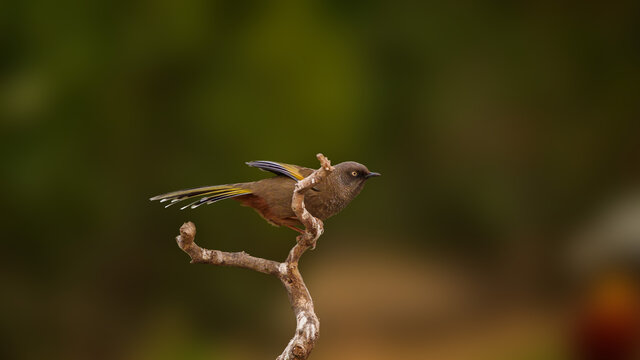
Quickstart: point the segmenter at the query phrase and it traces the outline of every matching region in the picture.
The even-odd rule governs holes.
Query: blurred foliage
[[[0,2],[0,158],[5,169],[1,178],[4,240],[0,249],[0,283],[5,294],[0,302],[0,330],[3,358],[43,359],[146,359],[259,358],[278,353],[289,337],[294,319],[271,332],[288,314],[284,296],[276,280],[235,269],[190,266],[172,240],[183,220],[197,223],[201,245],[226,250],[245,250],[255,255],[283,259],[295,236],[289,229],[275,229],[233,202],[182,212],[147,202],[150,196],[179,188],[257,179],[267,175],[246,167],[243,161],[267,159],[316,167],[315,153],[324,152],[334,163],[354,159],[381,173],[348,209],[331,221],[318,249],[304,257],[310,273],[321,275],[333,254],[366,246],[380,247],[391,256],[407,250],[428,260],[435,250],[462,261],[486,264],[498,272],[515,266],[514,281],[525,284],[520,254],[530,254],[534,277],[551,272],[568,233],[606,198],[639,184],[640,68],[638,3],[476,2],[292,1],[57,1],[29,0]],[[258,340],[260,345],[252,356],[247,347]]]

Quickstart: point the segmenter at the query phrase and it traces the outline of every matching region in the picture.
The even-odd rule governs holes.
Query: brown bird
[[[285,226],[299,232],[304,232],[296,225],[301,225],[291,207],[292,198],[295,183],[311,174],[314,170],[309,168],[288,164],[269,161],[252,161],[245,164],[277,174],[277,176],[253,182],[209,186],[176,191],[156,196],[149,199],[163,202],[170,201],[167,207],[187,199],[199,197],[199,199],[184,206],[180,209],[195,208],[204,204],[210,204],[224,199],[233,198],[245,206],[251,207],[267,221],[276,226]],[[355,162],[349,161],[335,165],[335,170],[328,175],[323,181],[305,194],[305,204],[309,212],[315,217],[325,220],[341,211],[360,193],[367,179],[381,174],[369,171],[366,166]]]

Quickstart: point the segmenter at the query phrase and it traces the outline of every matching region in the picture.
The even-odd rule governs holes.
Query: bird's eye
[[[352,170],[351,175],[355,177],[358,176],[358,172],[357,171],[353,171]]]

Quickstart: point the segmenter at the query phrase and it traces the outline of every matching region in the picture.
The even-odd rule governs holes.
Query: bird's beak
[[[367,179],[371,177],[374,177],[381,176],[381,174],[376,172],[370,172],[364,177]]]

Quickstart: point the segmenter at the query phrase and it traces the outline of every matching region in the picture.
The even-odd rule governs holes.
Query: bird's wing
[[[314,171],[311,169],[295,165],[288,164],[275,162],[271,161],[252,161],[245,163],[250,166],[258,168],[264,171],[268,171],[276,174],[286,176],[294,180],[298,181],[303,179]]]

